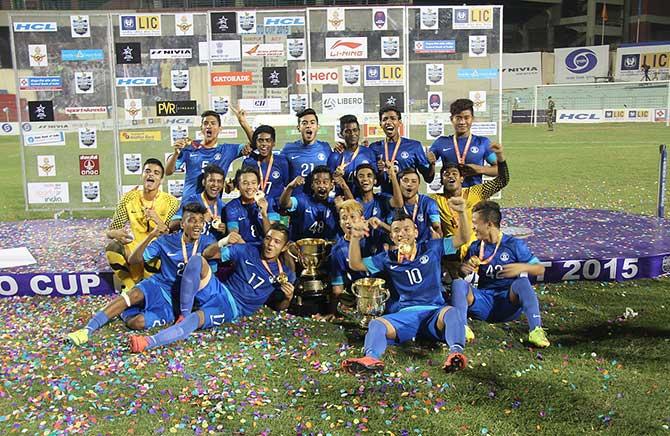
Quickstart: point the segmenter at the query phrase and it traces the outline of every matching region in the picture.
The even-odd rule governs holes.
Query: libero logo
[[[367,37],[353,37],[351,38],[326,38],[326,59],[367,59],[368,55],[367,48]]]
[[[211,86],[228,86],[251,85],[253,84],[252,76],[252,72],[241,71],[243,72],[215,72],[211,73]]]
[[[193,100],[189,100],[187,101],[162,101],[156,102],[156,116],[178,116],[197,115],[197,101]]]
[[[177,49],[150,49],[149,54],[151,59],[191,59],[193,51],[191,48],[179,48]]]
[[[157,86],[158,84],[157,77],[128,77],[122,78],[116,77],[116,86],[119,87],[145,86]]]

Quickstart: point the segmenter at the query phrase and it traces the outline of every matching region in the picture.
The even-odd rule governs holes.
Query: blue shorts
[[[174,323],[175,319],[171,290],[161,283],[149,277],[135,286],[144,294],[144,302],[143,307],[137,306],[130,307],[123,311],[120,316],[124,322],[140,314],[144,315],[145,325],[146,329],[158,326],[163,326]]]
[[[509,290],[504,291],[487,289],[479,289],[471,287],[474,297],[474,302],[468,309],[468,316],[479,320],[483,320],[492,323],[507,322],[519,318],[522,312],[522,305],[510,302],[509,297]]]
[[[204,323],[201,329],[206,329],[221,325],[226,322],[231,322],[238,318],[239,314],[236,303],[226,286],[215,277],[212,274],[207,284],[195,294],[195,304],[198,310],[204,311]]]
[[[444,335],[438,331],[436,325],[439,313],[444,307],[436,307],[417,310],[411,309],[406,309],[390,314],[383,315],[382,318],[390,323],[394,328],[396,332],[396,338],[395,343],[402,343],[417,338],[427,339],[435,341],[440,341],[444,342]]]

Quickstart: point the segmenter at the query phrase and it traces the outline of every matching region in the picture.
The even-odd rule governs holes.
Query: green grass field
[[[90,434],[292,434],[337,435],[370,434],[403,435],[564,435],[583,434],[638,435],[667,434],[670,423],[670,384],[668,380],[670,336],[670,281],[662,279],[618,283],[577,282],[543,286],[537,289],[552,347],[540,351],[527,348],[521,340],[527,337],[525,320],[507,324],[471,323],[478,338],[465,349],[470,361],[468,370],[448,375],[439,370],[445,355],[442,348],[410,347],[390,348],[384,358],[387,366],[383,374],[366,378],[354,378],[338,370],[342,359],[360,354],[361,338],[351,328],[265,312],[214,331],[199,332],[181,343],[140,356],[127,353],[127,332],[117,320],[100,330],[85,347],[75,348],[61,340],[64,333],[80,326],[107,301],[107,297],[0,299],[0,367],[0,434],[52,434],[80,432]],[[654,213],[659,144],[667,140],[669,130],[659,125],[558,126],[555,132],[518,126],[505,127],[504,138],[512,179],[502,198],[505,206],[577,206]],[[6,156],[0,171],[5,201],[0,203],[0,221],[16,220],[40,216],[24,212],[18,144],[5,142],[0,146]],[[639,314],[624,320],[627,306]]]

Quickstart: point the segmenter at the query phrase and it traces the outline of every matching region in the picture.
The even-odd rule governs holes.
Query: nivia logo
[[[122,87],[135,86],[157,86],[158,82],[157,77],[138,77],[120,78],[116,77],[116,86]]]
[[[575,74],[583,74],[593,70],[596,66],[598,61],[597,56],[592,50],[585,48],[580,48],[569,53],[566,58],[565,61],[566,68],[571,72]]]

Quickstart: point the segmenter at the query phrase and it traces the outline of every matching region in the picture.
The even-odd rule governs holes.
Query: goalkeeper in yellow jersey
[[[130,291],[140,280],[158,271],[158,265],[147,264],[130,266],[127,260],[135,248],[157,227],[163,232],[167,232],[167,224],[179,207],[179,200],[170,194],[159,189],[164,175],[164,167],[160,160],[151,158],[146,160],[143,166],[142,185],[137,187],[123,195],[117,206],[110,225],[106,232],[106,237],[111,240],[105,249],[107,259],[114,273],[121,282],[123,291]]]

